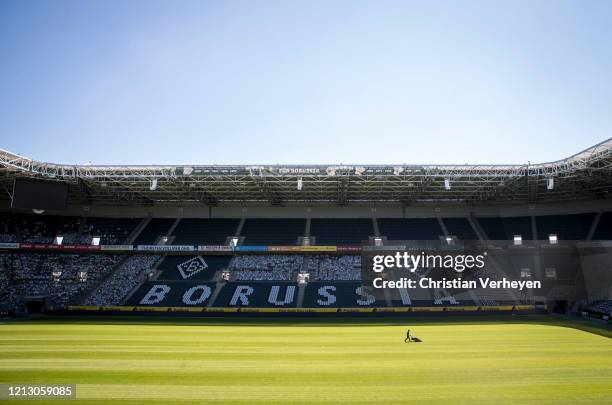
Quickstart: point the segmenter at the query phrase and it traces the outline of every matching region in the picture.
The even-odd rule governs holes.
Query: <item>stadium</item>
[[[0,403],[153,404],[495,404],[612,404],[612,12],[612,1],[356,0],[321,1],[237,0],[0,0]]]
[[[446,165],[180,166],[84,166],[43,163],[5,151],[0,154],[3,195],[0,289],[3,317],[17,319],[1,325],[0,381],[4,383],[75,384],[79,401],[123,401],[403,402],[410,398],[419,402],[446,402],[459,395],[468,402],[610,402],[612,278],[612,138],[568,158],[544,164],[450,166]],[[428,265],[402,275],[397,288],[376,290],[365,264],[371,254],[397,249],[399,243]],[[425,278],[435,265],[425,261],[425,251],[438,253],[479,251],[488,256],[478,270],[502,288],[486,288],[461,267],[463,281]],[[411,328],[424,345],[405,349],[405,328]],[[383,274],[387,286],[393,278],[393,271]],[[422,288],[406,288],[411,280]]]

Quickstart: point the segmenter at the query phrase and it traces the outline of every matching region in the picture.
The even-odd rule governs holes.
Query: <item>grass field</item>
[[[0,324],[0,383],[41,384],[77,384],[77,399],[86,404],[96,400],[112,403],[169,402],[285,402],[314,403],[340,401],[351,403],[363,402],[458,403],[612,403],[612,342],[610,330],[592,328],[597,334],[586,331],[591,327],[578,324],[584,330],[573,328],[571,322],[545,317],[507,317],[503,319],[454,320],[438,319],[348,321],[344,320],[288,320],[283,321],[199,319],[48,319]],[[403,342],[407,326],[425,342],[408,344]]]

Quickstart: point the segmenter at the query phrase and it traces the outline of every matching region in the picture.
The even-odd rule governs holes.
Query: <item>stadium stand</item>
[[[311,220],[310,235],[316,237],[316,241],[317,245],[337,244],[358,244],[374,235],[373,223],[371,219],[343,218],[336,219],[320,218],[314,218]]]
[[[563,280],[569,282],[573,282],[576,274],[573,270],[580,267],[580,255],[569,252],[562,254],[552,251],[542,251],[539,257],[541,267],[545,277],[554,280]],[[547,269],[549,274],[546,274]]]
[[[312,281],[328,281],[337,280],[350,281],[361,280],[361,256],[342,256],[320,255],[314,256],[306,256],[305,267],[305,271],[308,272]]]
[[[154,244],[160,236],[164,236],[167,234],[175,220],[174,218],[153,218],[142,231],[137,238],[134,243],[137,244]]]
[[[533,233],[531,229],[531,221],[530,217],[480,217],[477,220],[489,240],[512,240],[515,235],[521,235],[523,240],[533,240]]]
[[[67,304],[72,298],[96,285],[120,262],[121,256],[114,255],[72,254],[11,253],[6,254],[0,254],[0,271],[3,275],[2,278],[7,286],[0,291],[0,305],[5,306],[22,304],[25,298],[32,296],[40,296],[45,297],[50,305]]]
[[[583,214],[561,215],[540,216],[536,217],[539,240],[548,240],[549,234],[556,234],[559,240],[585,240],[587,236],[595,215],[594,213],[587,213]]]
[[[610,209],[612,138],[566,159],[545,164],[487,165],[394,165],[365,167],[349,165],[195,166],[85,166],[44,163],[0,150],[0,180],[6,193],[0,194],[0,306],[21,305],[28,296],[41,297],[54,307],[83,303],[95,306],[134,305],[306,307],[443,306],[536,303],[557,305],[557,301],[567,301],[568,307],[587,308],[595,301],[606,311],[610,305],[600,300],[609,298],[609,243],[570,243],[589,239],[612,241],[612,213]],[[487,265],[477,275],[497,280],[507,277],[518,281],[542,279],[544,287],[516,293],[512,290],[442,290],[431,287],[373,295],[362,289],[361,250],[357,245],[375,235],[391,240],[408,240],[408,251],[460,252],[464,249],[487,249]],[[65,215],[33,214],[27,209],[12,208],[11,186],[22,176],[65,183],[68,193]],[[527,243],[518,247],[508,243],[517,234],[525,240],[546,240],[553,233],[561,243]],[[446,233],[468,243],[447,243],[438,241]],[[434,272],[431,267],[407,276],[413,280]],[[301,236],[310,236],[311,246],[295,246]],[[230,236],[240,237],[235,248],[227,243]],[[57,236],[63,236],[63,246],[51,245]],[[111,218],[128,213],[144,218]],[[100,237],[100,246],[91,246],[93,237]],[[504,241],[481,243],[478,238]],[[181,218],[166,218],[180,211]],[[386,244],[383,238],[372,250]],[[463,272],[460,277],[468,279],[471,272]],[[160,236],[170,237],[161,246]],[[492,213],[514,214],[506,218]],[[259,218],[244,218],[252,212]],[[92,185],[85,194],[83,184]],[[449,212],[450,218],[436,217]]]
[[[395,291],[391,291],[389,299],[392,307],[418,306],[433,306],[433,293],[431,290],[418,288],[419,289],[396,289]],[[416,273],[409,273],[402,276],[418,281],[419,277]],[[393,278],[398,279],[397,274]]]
[[[253,281],[258,280],[262,281],[271,280],[279,280],[289,281],[295,278],[295,273],[299,271],[302,267],[304,257],[300,255],[241,255],[234,258],[231,265],[231,271],[232,280],[247,281]]]
[[[148,281],[143,284],[141,288],[128,298],[125,305],[152,306],[205,306],[209,305],[211,297],[216,288],[216,284],[203,282],[193,284],[181,281],[168,281],[164,282],[154,281]]]
[[[315,308],[318,307],[386,307],[386,300],[377,299],[367,287],[362,287],[360,283],[348,282],[343,283],[321,282],[314,282],[307,285],[304,296],[303,306]]]
[[[0,267],[0,306],[4,306],[8,307],[9,305],[13,304],[12,294],[9,294],[9,287],[11,280],[10,273],[11,271],[9,265],[7,256],[1,256]]]
[[[597,227],[593,237],[594,240],[612,240],[612,212],[604,212],[601,216]]]
[[[296,307],[297,303],[298,288],[294,283],[274,282],[233,282],[225,284],[212,306],[220,307]]]
[[[478,240],[477,236],[469,222],[466,218],[462,218],[443,218],[443,221],[448,231],[449,235],[457,237],[460,240]]]
[[[394,218],[379,218],[377,220],[379,229],[381,236],[386,236],[388,240],[437,240],[444,234],[436,218],[412,218],[408,219]]]
[[[227,269],[231,260],[231,256],[166,256],[158,267],[161,272],[157,279],[162,280],[211,280],[217,271]]]
[[[476,298],[476,304],[484,306],[511,305],[519,304],[517,301],[508,290],[502,289],[492,290],[494,289],[476,289],[472,291]]]
[[[179,223],[173,232],[174,238],[173,245],[189,244],[194,245],[225,245],[227,236],[234,236],[238,225],[240,221],[239,219],[229,219],[215,218],[211,219],[195,218],[183,218]]]
[[[46,244],[53,243],[57,236],[63,236],[62,244],[91,244],[93,236],[100,237],[100,244],[116,244],[123,243],[127,237],[131,233],[141,220],[132,218],[85,218],[65,216],[11,214],[5,214],[0,219],[0,242],[9,242],[40,243]]]
[[[92,237],[100,237],[100,244],[107,244],[112,245],[125,243],[126,239],[142,220],[142,218],[87,218],[83,235],[87,237],[85,240],[90,243]]]
[[[63,236],[63,243],[80,243],[79,237],[80,217],[58,216],[49,216],[27,215],[23,214],[15,217],[20,235],[20,242],[33,243],[53,243],[56,236]]]
[[[154,255],[134,255],[126,259],[113,274],[101,283],[83,302],[84,305],[100,305],[104,306],[119,305],[124,298],[144,279],[146,273],[149,273],[162,256]]]
[[[295,245],[299,236],[304,236],[305,227],[306,223],[305,219],[298,219],[292,218],[288,219],[276,218],[262,219],[264,218],[250,218],[246,220],[242,229],[241,235],[245,237],[243,244],[249,245]]]
[[[475,302],[469,297],[469,293],[465,290],[443,289],[433,289],[434,305],[455,306],[474,306]]]
[[[368,295],[356,290],[361,279],[361,256],[320,253],[304,254],[243,254],[219,256],[213,255],[135,255],[130,257],[105,254],[30,253],[24,252],[2,253],[2,270],[0,274],[0,305],[9,306],[22,303],[27,296],[44,296],[50,305],[65,305],[75,300],[88,305],[118,305],[128,296],[132,297],[128,302],[136,306],[154,284],[171,286],[171,290],[161,303],[141,305],[201,305],[227,306],[234,298],[235,306],[290,307],[298,305],[298,295],[302,292],[302,307],[384,307],[388,303],[379,296],[372,304]],[[100,236],[103,244],[123,242],[139,223],[139,219],[92,218],[40,216],[14,214],[3,216],[0,233],[6,241],[19,241],[22,228],[27,240],[51,242],[55,236],[62,235],[89,244],[92,236]],[[570,269],[581,267],[577,252],[569,251],[569,256],[560,255],[559,249],[547,249],[539,253],[539,263],[531,251],[514,251],[508,257],[496,256],[499,265],[509,278],[522,279],[538,277],[558,281],[555,286],[542,288],[543,295],[553,298],[569,294],[576,274]],[[526,297],[516,297],[505,290],[442,291],[416,289],[408,293],[408,305],[405,297],[388,297],[392,306],[515,305]],[[176,237],[173,244],[220,244],[237,229],[239,219],[182,219],[173,233]],[[313,219],[310,233],[317,238],[317,245],[357,243],[373,234],[372,219]],[[436,219],[399,219],[384,218],[378,220],[381,235],[402,239],[424,240],[437,239],[443,233]],[[305,220],[296,220],[291,232],[281,226],[281,222],[246,219],[242,234],[246,243],[272,243],[297,239]],[[548,237],[548,232],[556,232],[561,237],[586,237],[593,220],[593,214],[538,217],[539,235]],[[477,220],[489,237],[511,240],[516,233],[529,240],[531,232],[530,217],[482,217]],[[135,243],[152,243],[168,232],[175,219],[152,219]],[[449,233],[462,239],[475,239],[475,234],[467,218],[444,218],[444,223]],[[595,233],[595,238],[608,238],[612,213],[604,212]],[[242,303],[241,292],[235,297],[237,286],[253,287],[253,292],[246,294],[248,303]],[[294,289],[291,301],[283,298],[289,284]],[[158,261],[152,281],[143,281]],[[499,279],[499,274],[489,269],[483,276]],[[276,228],[281,229],[279,238],[267,237]],[[296,281],[307,274],[307,283],[299,286]],[[78,271],[84,271],[88,274],[82,281],[78,280]],[[189,304],[184,304],[184,294],[195,297],[186,299]],[[204,285],[211,289],[209,296],[205,290]],[[317,290],[328,285],[322,294]],[[93,292],[83,297],[88,290]]]
[[[293,273],[282,270],[238,270],[231,273],[231,281],[267,281],[276,280],[289,281],[294,278]]]
[[[11,243],[18,242],[17,233],[18,233],[17,226],[14,222],[12,216],[9,214],[2,213],[0,216],[0,243]]]
[[[589,308],[590,310],[596,312],[600,313],[605,315],[612,316],[612,300],[604,300],[593,303]]]

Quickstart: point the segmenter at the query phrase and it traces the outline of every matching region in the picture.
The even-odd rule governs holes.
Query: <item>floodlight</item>
[[[558,242],[558,238],[556,234],[549,234],[549,243],[552,244],[557,244]]]
[[[513,239],[514,241],[514,245],[522,245],[522,236],[520,235],[515,235]]]
[[[310,274],[306,272],[300,272],[297,277],[297,280],[298,284],[303,285],[301,284],[306,284],[309,282]]]

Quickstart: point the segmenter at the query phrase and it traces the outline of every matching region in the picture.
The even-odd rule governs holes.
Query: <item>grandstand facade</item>
[[[0,307],[23,312],[40,308],[81,310],[233,312],[266,309],[284,310],[313,309],[334,311],[487,310],[498,308],[556,308],[565,312],[607,307],[612,298],[612,196],[612,139],[558,162],[532,165],[322,166],[193,166],[144,167],[72,166],[41,163],[7,152],[0,153],[0,182],[7,192],[0,201]],[[473,244],[493,252],[487,276],[496,279],[511,274],[548,280],[546,288],[538,293],[524,294],[511,291],[429,289],[376,294],[363,278],[362,253],[365,246],[384,246],[400,240],[416,249],[443,249]],[[11,209],[12,183],[21,177],[68,184],[68,205],[62,211]]]

